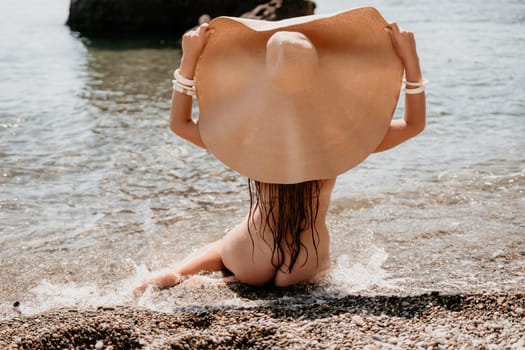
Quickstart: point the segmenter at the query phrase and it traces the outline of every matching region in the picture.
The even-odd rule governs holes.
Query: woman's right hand
[[[189,79],[193,79],[196,64],[208,40],[211,30],[206,22],[198,27],[185,33],[182,38],[182,43],[183,57],[182,57],[180,70],[181,74]]]

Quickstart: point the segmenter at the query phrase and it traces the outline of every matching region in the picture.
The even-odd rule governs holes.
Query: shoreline
[[[67,348],[90,349],[132,349],[255,348],[335,349],[339,348],[398,349],[411,348],[434,349],[500,349],[525,349],[525,293],[459,294],[447,295],[436,292],[411,296],[379,295],[374,296],[352,295],[339,298],[309,299],[303,301],[287,298],[275,298],[275,291],[264,290],[252,292],[269,301],[267,305],[252,307],[200,307],[174,309],[174,313],[163,313],[137,307],[123,306],[80,309],[76,308],[55,309],[37,315],[18,317],[0,322],[0,349],[60,349]]]

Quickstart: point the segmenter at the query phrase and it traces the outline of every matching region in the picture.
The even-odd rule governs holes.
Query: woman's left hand
[[[420,81],[421,77],[419,62],[414,35],[412,32],[404,30],[400,30],[397,23],[393,22],[386,26],[385,28],[391,37],[393,48],[402,61],[406,72],[406,78],[410,81]]]

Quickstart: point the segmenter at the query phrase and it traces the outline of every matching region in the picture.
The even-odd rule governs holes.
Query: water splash
[[[345,255],[339,256],[329,276],[329,284],[326,288],[335,294],[346,295],[371,289],[394,289],[399,281],[397,280],[389,279],[388,272],[382,267],[388,257],[388,255],[383,247],[372,244],[367,248],[358,252],[355,256]]]
[[[55,284],[43,279],[36,287],[29,290],[25,300],[19,302],[19,306],[15,307],[6,304],[0,305],[0,313],[5,319],[19,314],[28,316],[33,315],[56,308],[73,308],[96,307],[102,306],[106,307],[129,304],[133,300],[133,296],[130,290],[126,285],[128,283],[122,283],[106,288],[101,288],[94,283],[78,284],[73,283]]]

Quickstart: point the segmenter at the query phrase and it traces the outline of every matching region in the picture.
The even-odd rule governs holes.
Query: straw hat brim
[[[374,8],[359,8],[328,16],[307,16],[272,22],[226,17],[220,17],[209,23],[213,31],[198,62],[196,80],[200,114],[199,123],[200,134],[205,145],[218,159],[241,174],[256,180],[269,183],[297,183],[310,180],[333,178],[360,163],[379,145],[387,131],[399,97],[403,71],[402,63],[394,51],[389,37],[383,28],[388,24]],[[319,73],[304,92],[297,94],[287,94],[273,87],[266,74],[266,45],[269,38],[278,31],[299,32],[307,36],[318,51]]]

